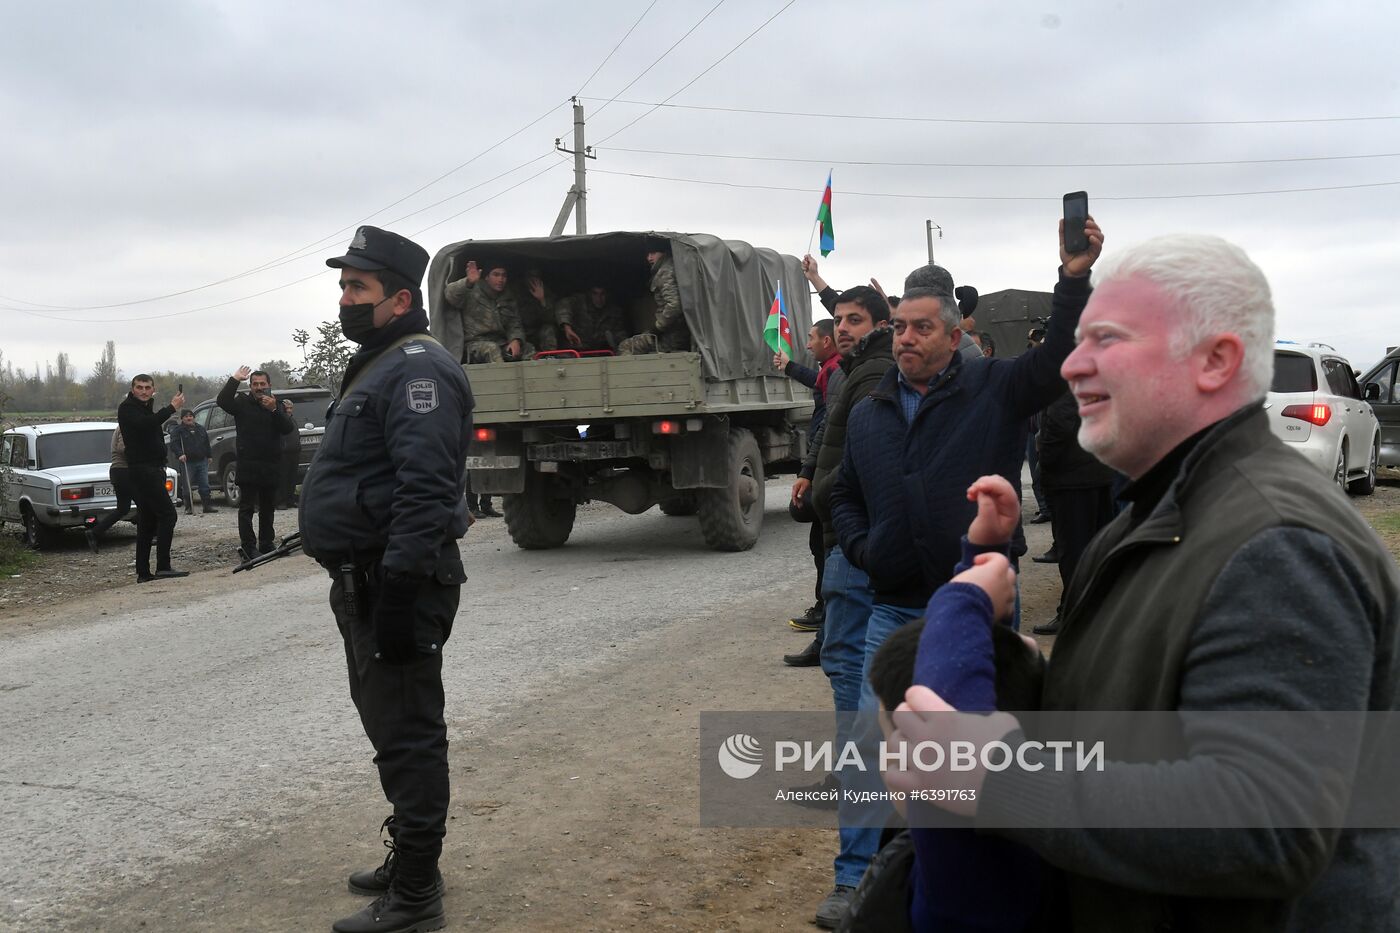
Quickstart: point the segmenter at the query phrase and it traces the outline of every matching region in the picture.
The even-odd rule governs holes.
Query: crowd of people
[[[1098,269],[1104,234],[1090,217],[1085,252],[1061,252],[1051,316],[1015,357],[996,357],[984,334],[968,352],[975,296],[955,289],[947,270],[929,264],[911,273],[898,300],[871,284],[834,291],[807,256],[803,268],[834,320],[834,348],[816,326],[808,336],[818,375],[777,356],[773,365],[814,390],[819,414],[789,508],[796,519],[811,520],[820,599],[791,625],[814,632],[813,644],[784,662],[823,667],[838,716],[838,747],[854,741],[866,762],[880,759],[875,747],[1025,738],[1014,711],[1391,711],[1400,701],[1400,575],[1385,549],[1340,492],[1272,435],[1262,403],[1272,377],[1273,305],[1264,275],[1238,247],[1212,236],[1163,236],[1122,252]],[[814,913],[818,927],[848,930],[1326,929],[1345,915],[1353,929],[1400,929],[1392,882],[1400,831],[1343,829],[1344,800],[1321,826],[1175,830],[1104,829],[1126,800],[1207,799],[1242,814],[1261,797],[1292,814],[1319,789],[1297,758],[1260,735],[1189,735],[1179,759],[1110,760],[1100,772],[1052,768],[1047,753],[1018,768],[926,771],[896,756],[880,777],[892,797],[922,792],[924,819],[903,821],[839,797],[834,885]],[[1058,637],[1048,659],[1022,628],[1016,568],[1024,554],[1021,477],[1028,453],[1035,453],[1037,520],[1051,522],[1062,584],[1057,612],[1034,631]],[[1350,781],[1370,764],[1359,741],[1341,746],[1322,770]],[[857,787],[864,773],[839,768],[814,790]],[[1232,765],[1244,762],[1285,775],[1268,785],[1254,784]],[[969,721],[935,714],[983,713]]]
[[[461,276],[445,285],[445,306],[435,310],[431,330],[447,351],[465,364],[512,362],[533,359],[540,353],[573,355],[577,353],[632,355],[691,350],[693,342],[685,320],[669,245],[664,239],[649,243],[645,257],[649,273],[647,288],[654,307],[652,327],[631,335],[628,314],[614,301],[606,282],[595,276],[584,287],[561,296],[554,283],[547,282],[538,266],[513,271],[504,261],[465,259]]]
[[[113,433],[109,474],[117,501],[115,510],[88,519],[84,529],[89,550],[97,554],[109,529],[137,506],[136,566],[138,582],[189,575],[172,567],[170,551],[179,514],[165,489],[167,460],[176,463],[176,489],[187,514],[193,515],[194,492],[198,490],[203,515],[220,511],[212,503],[209,470],[213,451],[207,429],[196,422],[194,410],[184,408],[185,398],[181,390],[161,410],[154,407],[155,384],[150,374],[133,376],[127,396],[118,407],[118,429]],[[301,447],[291,399],[278,399],[272,390],[268,372],[243,366],[229,376],[215,403],[231,417],[236,434],[235,445],[239,543],[236,556],[244,563],[276,547],[275,509],[294,504]],[[149,564],[152,545],[157,553],[156,569],[152,571]],[[250,385],[247,392],[238,391],[244,380]]]
[[[824,670],[839,717],[837,743],[854,742],[873,761],[876,746],[1022,736],[1017,711],[1390,711],[1400,703],[1400,571],[1342,494],[1273,436],[1261,405],[1272,374],[1273,308],[1267,281],[1242,250],[1214,236],[1163,236],[1100,262],[1104,233],[1090,217],[1085,251],[1060,250],[1050,318],[1015,356],[1000,356],[975,326],[976,293],[932,263],[910,272],[898,297],[872,283],[835,291],[808,255],[802,268],[832,315],[806,334],[813,369],[777,353],[772,365],[814,392],[815,410],[788,510],[810,527],[815,603],[792,622],[814,641],[784,663]],[[331,610],[344,644],[351,699],[366,731],[387,802],[388,858],[347,878],[350,890],[376,899],[333,927],[341,933],[439,928],[444,921],[439,863],[450,795],[441,665],[465,578],[457,543],[481,509],[464,485],[474,403],[463,364],[518,360],[556,349],[644,354],[690,347],[670,256],[659,245],[647,255],[656,326],[633,336],[601,283],[560,299],[535,269],[513,295],[510,270],[485,260],[449,284],[439,340],[432,336],[420,289],[428,254],[396,233],[361,226],[345,255],[326,260],[339,273],[341,330],[357,347],[301,493],[302,548],[328,572]],[[1400,905],[1392,892],[1400,831],[1308,826],[1242,829],[1112,830],[1106,814],[1124,800],[1175,794],[1247,802],[1271,793],[1285,809],[1316,790],[1295,759],[1260,735],[1189,735],[1178,759],[1111,760],[1097,773],[1040,767],[926,771],[893,763],[878,776],[891,792],[939,791],[919,807],[947,811],[941,822],[876,820],[840,796],[832,888],[814,911],[818,927],[853,930],[1323,929],[1344,914],[1360,929],[1400,929]],[[112,446],[114,487],[138,505],[137,580],[185,576],[170,563],[176,510],[165,490],[166,456],[175,455],[209,512],[209,439],[177,394],[157,410],[152,377],[138,374],[120,408]],[[262,373],[239,368],[216,399],[237,425],[240,557],[266,553],[274,542],[273,513],[296,425]],[[1058,636],[1050,658],[1022,629],[1016,570],[1027,551],[1022,525],[1022,468],[1033,450],[1039,519],[1051,522],[1063,587],[1056,613],[1035,631]],[[1231,769],[1242,758],[1286,772],[1279,784],[1256,787]],[[1346,778],[1368,767],[1362,748],[1346,746],[1327,767]],[[930,713],[979,712],[975,725]],[[844,770],[823,786],[855,786]]]

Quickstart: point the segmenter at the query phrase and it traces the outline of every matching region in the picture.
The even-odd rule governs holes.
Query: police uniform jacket
[[[469,522],[464,496],[464,468],[470,436],[473,398],[460,364],[427,334],[427,317],[418,309],[386,325],[374,346],[362,347],[350,364],[339,400],[333,405],[321,445],[303,482],[299,516],[304,551],[329,568],[348,560],[362,566],[380,559],[386,573],[423,580],[435,571],[442,546],[465,535]],[[415,334],[422,335],[394,347],[395,340]]]

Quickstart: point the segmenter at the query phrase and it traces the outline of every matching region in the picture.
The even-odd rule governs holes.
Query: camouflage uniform
[[[618,348],[618,354],[631,355],[661,352],[683,352],[691,350],[691,337],[683,315],[672,257],[664,254],[655,262],[649,286],[656,304],[656,315],[654,331],[633,336],[621,342]]]
[[[548,351],[558,349],[558,334],[552,309],[557,300],[547,287],[544,292],[545,300],[543,304],[534,298],[527,286],[518,289],[515,298],[521,324],[526,337],[537,350]]]
[[[498,293],[490,289],[484,277],[472,286],[464,278],[448,284],[445,291],[446,300],[461,311],[461,330],[462,338],[461,359],[466,363],[499,362],[504,361],[503,351],[510,341],[518,339],[522,341],[522,358],[528,358],[535,350],[526,340],[514,300],[509,290]]]
[[[587,292],[581,292],[561,300],[556,307],[556,321],[561,328],[565,325],[571,326],[582,342],[581,350],[616,350],[624,338],[627,328],[622,310],[610,302],[600,309],[594,307]]]

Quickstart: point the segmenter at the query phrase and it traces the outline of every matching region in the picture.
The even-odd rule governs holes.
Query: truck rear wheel
[[[562,546],[570,536],[576,515],[576,504],[571,495],[559,497],[552,494],[557,491],[562,492],[551,479],[532,470],[526,474],[524,490],[519,494],[503,495],[504,520],[513,542],[522,549],[548,549]]]
[[[663,500],[659,503],[659,508],[665,515],[679,517],[692,516],[696,514],[698,507],[696,496],[694,492],[687,492],[674,498]]]
[[[728,484],[721,488],[704,488],[695,490],[700,526],[705,541],[711,549],[726,551],[741,551],[750,549],[758,539],[763,520],[765,499],[765,481],[762,457],[756,440],[748,429],[734,428],[728,434]]]

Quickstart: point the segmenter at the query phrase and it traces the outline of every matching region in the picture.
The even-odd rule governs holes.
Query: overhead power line
[[[1132,162],[1044,163],[1012,162],[929,162],[850,160],[826,158],[803,158],[711,153],[604,146],[593,146],[594,151],[603,151],[715,159],[832,165],[898,167],[959,168],[1091,168],[1215,166],[1355,160],[1400,157],[1400,152],[1348,155],[1225,160]]]
[[[179,311],[125,318],[104,318],[96,320],[58,316],[20,308],[4,308],[51,321],[55,320],[78,323],[99,323],[103,324],[146,321],[177,317],[228,306],[286,289],[325,275],[326,270],[322,269],[301,278],[248,295],[216,303]],[[415,237],[432,228],[463,215],[523,185],[563,163],[554,163],[518,182],[450,216],[421,229],[410,235]]]
[[[1122,201],[1167,200],[1248,196],[1346,190],[1383,187],[1400,185],[1400,180],[1375,183],[1210,193],[1190,193],[1166,195],[1094,195],[1095,201]],[[1013,196],[953,195],[855,191],[842,189],[840,196],[924,200],[987,201],[1060,201],[1060,196]],[[812,193],[816,189],[805,187],[750,184],[704,179],[683,178],[594,168],[590,170],[596,173],[654,180],[742,189]]]
[[[652,1],[605,57],[584,82],[574,96],[582,95],[588,85],[607,63],[637,27],[659,0]]]
[[[672,106],[667,103],[716,67],[761,31],[770,23],[794,4],[797,0],[789,0],[786,4],[778,10],[708,67],[652,108],[603,138],[600,143],[605,142],[621,133],[649,115],[661,106]],[[625,92],[626,88],[618,94]]]
[[[662,107],[697,111],[811,118],[980,125],[1077,126],[1204,126],[1313,124],[1400,120],[1400,115],[1369,115],[1365,116],[1238,120],[1113,121],[1107,120],[1088,121],[1001,119],[979,119],[943,117],[824,113],[676,104],[669,103],[670,98],[657,102],[618,99],[617,103],[649,107],[653,110]]]
[[[99,305],[71,306],[37,303],[26,299],[0,296],[3,300],[28,305],[37,310],[70,311],[89,311],[119,309],[183,296],[232,282],[301,259],[330,242],[442,181],[481,158],[540,122],[568,101],[555,105],[528,123],[484,149],[477,154],[403,196],[371,213],[359,221],[288,253],[221,279],[159,295],[125,301]],[[498,175],[490,179],[456,194],[454,198],[503,176]],[[113,320],[142,320],[168,316],[156,315],[150,317]],[[26,310],[6,306],[3,310]],[[507,171],[503,175],[518,170],[523,165]],[[540,160],[536,158],[524,165]],[[69,320],[55,317],[56,320]]]
[[[678,39],[614,95],[608,99],[594,98],[596,100],[604,100],[603,104],[591,115],[595,117],[614,101],[639,81],[703,24],[727,0],[719,0]]]

